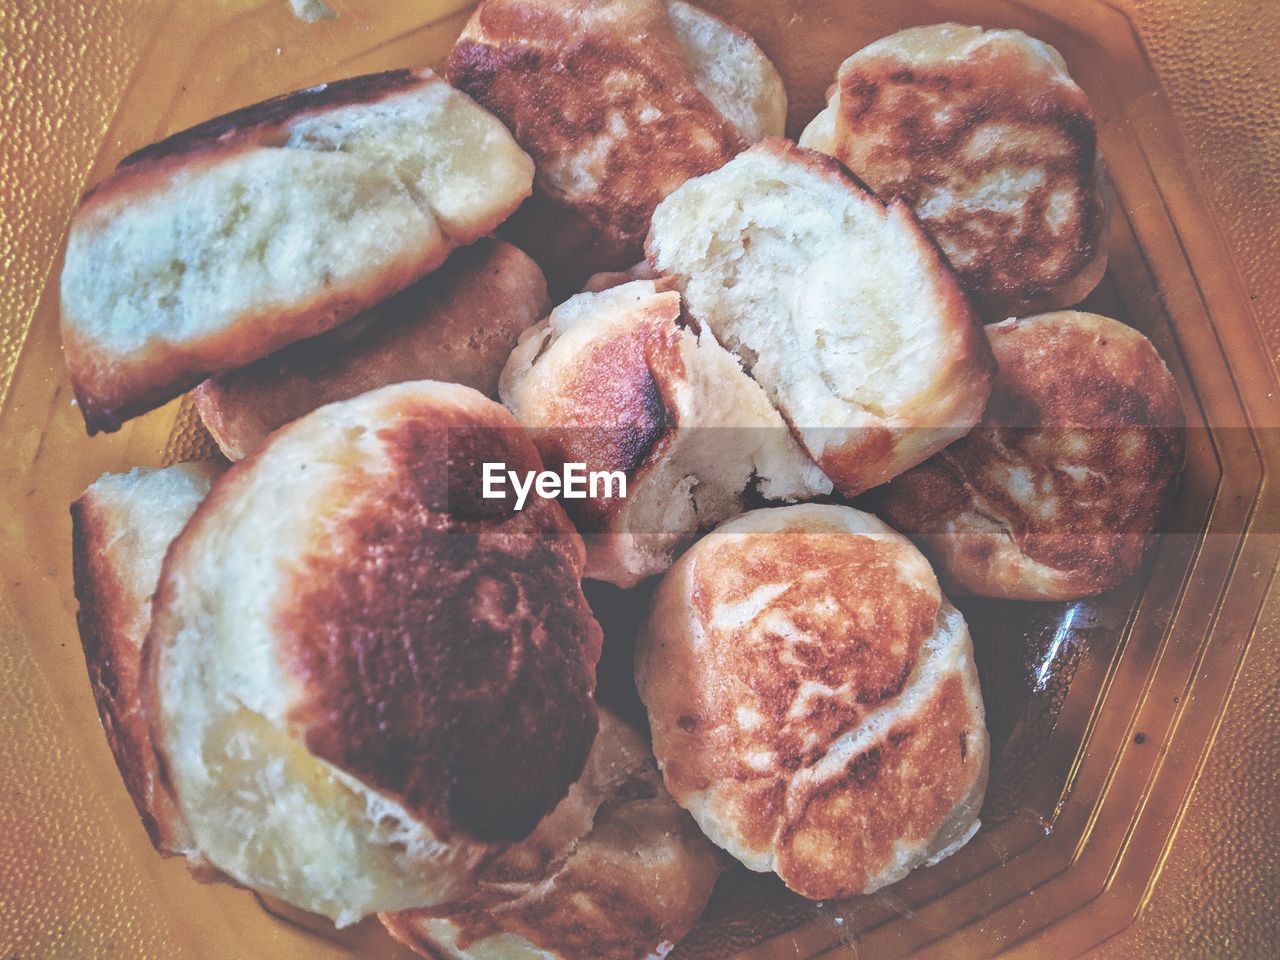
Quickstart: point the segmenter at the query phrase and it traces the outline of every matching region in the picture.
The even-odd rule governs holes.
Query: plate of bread
[[[100,778],[137,858],[186,915],[181,956],[419,956],[434,960],[625,960],[925,953],[983,956],[1083,914],[1122,866],[1148,882],[1163,833],[1141,818],[1158,769],[1135,747],[1179,709],[1140,715],[1150,691],[1181,690],[1207,632],[1179,619],[1225,466],[1200,396],[1222,371],[1188,359],[1205,326],[1172,263],[1144,145],[1091,37],[1116,12],[1066,13],[1044,4],[699,5],[678,0],[484,0],[428,23],[354,4],[291,21],[284,3],[242,14],[212,40],[212,85],[150,132],[133,108],[77,205],[47,300],[57,319],[26,369],[59,384],[56,445],[88,453],[54,490],[71,513],[50,551],[70,574],[82,667],[65,681],[89,728],[96,705]],[[275,63],[231,70],[233,38],[268,21],[292,38]],[[1117,54],[1116,75],[1148,77]]]

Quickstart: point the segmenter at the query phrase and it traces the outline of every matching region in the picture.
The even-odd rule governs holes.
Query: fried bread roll
[[[694,320],[710,329],[762,387],[814,459],[842,493],[851,497],[922,461],[968,431],[979,418],[989,391],[992,363],[989,349],[955,276],[908,207],[900,201],[883,202],[832,159],[774,138],[755,146],[716,171],[685,183],[656,208],[647,245],[651,267],[675,281]]]
[[[1103,177],[1093,110],[1056,49],[1017,30],[987,30],[950,23],[907,29],[865,47],[841,64],[826,107],[802,133],[800,144],[837,157],[884,198],[900,198],[909,203],[950,260],[985,321],[1075,304],[1093,289],[1106,271],[1106,209],[1101,188]]]
[[[166,551],[210,489],[221,468],[213,464],[187,463],[159,470],[137,468],[125,474],[107,474],[95,481],[71,506],[75,593],[79,604],[77,622],[99,716],[122,778],[154,846],[162,853],[183,855],[199,870],[204,863],[171,797],[161,784],[150,733],[140,702],[140,675],[143,644],[151,623],[151,602]]]
[[[498,376],[522,332],[548,312],[546,283],[537,265],[513,245],[486,238],[456,253],[439,269],[384,304],[325,335],[295,344],[253,365],[209,379],[194,391],[195,403],[204,424],[228,458],[238,460],[260,445],[272,430],[324,404],[350,398],[371,389],[407,380],[430,379],[461,383],[489,396],[496,395]]]
[[[783,131],[787,99],[778,73],[748,35],[686,3],[648,0],[485,0],[475,11],[449,57],[448,79],[504,121],[538,165],[534,194],[503,232],[540,262],[555,287],[575,289],[590,272],[626,268],[641,257],[643,241],[654,206],[685,179],[717,168],[745,145]]]
[[[483,499],[480,462],[497,459],[520,471],[541,469],[536,451],[504,408],[466,387],[421,380],[383,388],[315,411],[281,429],[216,483],[166,555],[144,654],[143,703],[165,781],[198,848],[213,865],[245,885],[346,925],[368,913],[431,905],[459,897],[493,847],[524,839],[578,778],[595,731],[594,673],[602,638],[579,587],[585,549],[557,503],[536,497],[516,512],[510,499]]]
[[[666,793],[647,744],[624,723],[602,709],[599,731],[582,776],[556,810],[545,818],[528,840],[503,852],[481,873],[476,891],[461,900],[435,908],[384,915],[383,922],[395,937],[432,960],[578,960],[587,957],[606,957],[610,960],[644,960],[664,956],[688,932],[705,906],[721,869],[720,857],[684,811],[680,810]]]
[[[1185,423],[1179,393],[1171,374],[1147,337],[1118,321],[1092,314],[1068,311],[1009,321],[985,328],[999,365],[991,402],[978,429],[876,493],[876,505],[896,527],[918,538],[949,588],[988,596],[1035,600],[1071,599],[1111,589],[1136,571],[1171,501],[1185,453]]]
[[[748,496],[789,502],[831,492],[831,484],[796,442],[764,393],[706,328],[696,331],[682,323],[680,295],[655,281],[639,280],[571,298],[523,337],[503,372],[500,388],[503,401],[528,430],[547,464],[583,463],[587,471],[615,471],[626,478],[626,497],[601,494],[564,503],[587,540],[586,576],[628,586],[665,570],[694,535],[741,511]]]
[[[663,578],[637,645],[636,686],[648,709],[656,755],[669,791],[711,839],[755,871],[774,871],[797,894],[823,900],[874,891],[958,849],[974,834],[986,782],[989,746],[970,638],[964,620],[941,593],[927,562],[910,542],[870,515],[845,506],[800,505],[753,511],[724,524],[692,547]]]
[[[71,381],[89,432],[117,429],[124,420],[160,405],[209,376],[253,362],[282,347],[331,329],[386,299],[441,264],[452,249],[489,233],[531,192],[533,164],[498,121],[429,71],[401,70],[321,85],[245,108],[170,137],[126,158],[113,175],[86,194],[72,221],[61,285],[61,333]]]

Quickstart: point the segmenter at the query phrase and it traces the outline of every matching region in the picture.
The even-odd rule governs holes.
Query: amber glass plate
[[[1085,951],[1131,924],[1155,882],[1210,744],[1278,560],[1277,437],[1250,417],[1278,387],[1239,280],[1194,182],[1165,98],[1126,13],[1102,0],[859,0],[761,3],[708,1],[705,5],[753,33],[780,68],[790,91],[792,136],[816,113],[840,60],[867,42],[908,25],[946,20],[1020,28],[1057,46],[1095,105],[1114,191],[1109,274],[1085,306],[1132,323],[1155,341],[1184,389],[1192,429],[1187,468],[1171,527],[1144,572],[1123,588],[1096,599],[1070,604],[964,603],[974,637],[993,739],[992,779],[980,834],[956,855],[871,897],[815,905],[788,894],[776,881],[739,870],[724,877],[702,922],[673,955],[680,960],[807,958],[829,955],[975,957],[1001,952],[1058,958]],[[57,259],[11,375],[0,415],[0,533],[3,537],[0,670],[4,722],[0,804],[0,850],[0,951],[5,957],[384,958],[404,956],[371,920],[342,934],[225,886],[202,886],[150,850],[98,728],[74,627],[67,505],[100,472],[207,455],[209,444],[181,401],[141,419],[112,436],[87,439],[63,371],[57,337]],[[144,45],[88,182],[102,178],[127,151],[213,115],[299,86],[368,71],[440,62],[464,22],[468,3],[332,1],[339,17],[307,26],[291,16],[285,1],[188,3],[152,4],[162,16],[126,25]],[[604,695],[623,701],[633,601],[592,589],[608,635]],[[3,317],[9,345],[23,318]]]

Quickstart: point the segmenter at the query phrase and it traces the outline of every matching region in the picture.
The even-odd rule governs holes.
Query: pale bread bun
[[[528,840],[503,852],[481,872],[476,890],[461,900],[435,908],[384,915],[382,921],[396,938],[432,960],[580,960],[587,957],[634,960],[662,957],[689,931],[705,906],[721,869],[720,857],[686,813],[674,804],[663,786],[647,743],[627,725],[602,709],[599,730],[582,777]]]
[[[743,141],[749,145],[771,136],[780,136],[784,133],[787,111],[787,94],[781,77],[774,65],[750,36],[733,25],[695,5],[678,0],[667,0],[666,8],[684,56],[685,65],[698,89],[730,123]]]
[[[204,863],[172,799],[160,783],[149,727],[142,713],[139,684],[143,643],[151,623],[151,601],[167,548],[187,522],[222,469],[213,464],[187,463],[163,469],[137,468],[125,474],[106,474],[96,481],[71,505],[75,592],[79,605],[77,623],[99,716],[116,764],[153,845],[162,853],[186,856],[194,868],[203,869]]]
[[[989,391],[992,364],[989,349],[955,277],[910,210],[902,202],[883,203],[831,158],[774,138],[752,148],[716,171],[685,183],[656,208],[648,241],[649,261],[657,272],[674,279],[694,320],[709,327],[761,386],[838,489],[850,497],[913,466],[968,431],[980,416]]]
[[[985,321],[1076,304],[1096,286],[1106,269],[1106,207],[1102,190],[1104,177],[1092,108],[1056,49],[1017,30],[989,30],[949,23],[907,29],[871,44],[843,61],[826,107],[802,133],[799,144],[837,157],[884,198],[900,198],[909,203],[948,257]]]
[[[663,578],[637,644],[636,682],[649,713],[655,753],[672,797],[692,814],[707,836],[755,871],[775,871],[792,891],[816,900],[870,893],[959,848],[974,834],[987,777],[989,744],[969,633],[963,619],[942,594],[925,558],[906,540],[874,517],[845,506],[800,505],[753,511],[723,525],[693,546]]]
[[[615,471],[627,477],[626,498],[600,496],[563,502],[587,541],[586,576],[626,587],[666,570],[677,554],[696,534],[741,511],[748,496],[788,502],[831,492],[831,483],[798,445],[764,393],[706,328],[696,331],[682,323],[680,295],[657,282],[641,280],[573,297],[523,336],[502,374],[500,390],[503,401],[530,433],[549,467],[582,462],[588,471]]]
[[[1010,599],[1065,600],[1109,590],[1136,572],[1170,505],[1185,454],[1185,422],[1177,384],[1149,339],[1115,319],[1069,311],[1004,322],[985,328],[999,365],[990,403],[979,428],[877,492],[876,505],[896,527],[914,536],[933,560],[948,589]]]
[[[124,420],[160,405],[208,376],[251,363],[285,345],[327,331],[396,293],[443,262],[451,249],[488,234],[531,192],[533,164],[499,122],[429,71],[380,73],[315,87],[249,107],[185,131],[127,157],[114,174],[87,194],[73,218],[61,282],[62,338],[71,380],[89,432],[117,429]]]
[[[498,376],[520,334],[549,310],[545,281],[537,265],[513,245],[488,238],[452,254],[444,265],[394,298],[327,334],[287,347],[262,361],[204,382],[193,394],[202,421],[227,457],[236,461],[260,445],[272,430],[324,404],[346,399],[375,388],[407,380],[430,379],[461,383],[489,396],[496,395]]]
[[[430,905],[459,897],[492,847],[524,839],[579,775],[597,725],[592,692],[601,636],[579,587],[584,546],[557,503],[537,498],[516,513],[509,501],[481,499],[480,462],[501,459],[516,469],[540,470],[536,451],[504,408],[465,386],[423,381],[390,386],[321,408],[283,428],[220,479],[168,552],[157,592],[144,657],[143,701],[162,770],[197,845],[209,861],[238,882],[344,925],[372,912]]]
[[[787,96],[776,70],[748,35],[689,4],[642,0],[487,0],[477,7],[448,59],[448,79],[504,121],[538,165],[533,197],[504,228],[504,234],[541,263],[555,289],[575,289],[590,272],[625,268],[643,255],[643,241],[654,206],[684,180],[719,167],[745,145],[783,131]]]

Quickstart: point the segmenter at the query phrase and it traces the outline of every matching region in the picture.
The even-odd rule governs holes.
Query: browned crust
[[[552,3],[547,0],[487,0],[477,9],[449,56],[447,79],[503,120],[538,166],[533,198],[512,219],[504,234],[523,246],[544,267],[554,284],[576,286],[589,272],[624,268],[639,259],[652,211],[665,196],[690,177],[718,168],[743,147],[738,135],[693,82],[663,5],[622,0],[599,3]],[[608,138],[608,147],[598,163],[599,189],[568,190],[558,184],[553,171],[596,138]],[[620,117],[628,128],[616,133],[609,125]],[[652,117],[640,117],[645,107],[653,109]]]
[[[923,214],[926,227],[948,250],[965,252],[965,263],[955,262],[965,286],[985,319],[998,319],[1046,304],[1088,271],[1096,284],[1102,270],[1090,270],[1104,255],[1105,210],[1099,187],[1096,128],[1092,109],[1082,90],[1070,82],[1038,79],[1027,67],[1027,54],[999,45],[968,61],[915,67],[894,56],[867,58],[840,70],[835,150],[884,196],[902,199],[918,210],[931,189],[953,177],[971,183],[1011,162],[1042,170],[1046,182],[1030,191],[1022,205],[1023,227],[1013,215],[985,209]],[[999,150],[994,157],[965,156],[973,128],[990,123],[1019,128],[1032,138],[1051,132],[1060,153],[1054,156],[1046,145]],[[1075,227],[1058,236],[1045,223],[1049,196],[1060,189],[1070,193]],[[934,108],[945,102],[945,113]]]
[[[406,290],[363,315],[321,336],[291,345],[264,360],[204,382],[193,393],[202,420],[228,456],[238,460],[262,443],[271,431],[324,404],[343,400],[391,383],[424,378],[460,382],[490,396],[496,392],[498,376],[520,333],[545,313],[549,305],[545,281],[536,264],[514,246],[488,238],[452,254],[442,266]]]
[[[104,733],[122,778],[155,850],[167,855],[177,853],[186,836],[186,828],[169,796],[156,785],[157,769],[149,728],[140,708],[140,651],[135,643],[140,644],[145,624],[138,619],[149,598],[134,596],[117,575],[111,556],[111,521],[97,510],[90,494],[71,504],[74,591],[78,603],[77,622],[93,694]]]
[[[581,540],[556,501],[537,498],[515,513],[511,501],[481,498],[481,463],[495,459],[518,471],[542,469],[535,449],[505,409],[462,387],[427,384],[392,388],[378,400],[357,398],[350,403],[377,404],[360,412],[390,459],[390,468],[374,474],[354,463],[336,496],[337,513],[327,518],[326,550],[299,557],[289,573],[291,586],[278,595],[271,625],[280,661],[296,679],[298,693],[288,706],[288,730],[314,754],[401,803],[442,838],[469,836],[482,841],[515,841],[525,837],[579,775],[597,726],[592,690],[602,636],[579,587],[586,554]],[[286,427],[220,479],[166,557],[145,657],[144,696],[153,724],[158,723],[157,646],[172,628],[185,568],[244,491],[259,462],[315,427],[305,418]],[[162,775],[166,769],[162,737],[156,738]]]
[[[510,504],[479,500],[479,465],[488,461],[504,462],[513,470],[541,470],[537,453],[509,416],[485,423],[406,411],[378,431],[395,464],[394,475],[360,482],[364,501],[331,536],[333,550],[301,567],[278,620],[285,661],[306,686],[307,696],[289,714],[311,752],[405,802],[444,836],[455,830],[484,841],[513,841],[526,836],[580,773],[595,730],[593,667],[599,654],[600,633],[580,591],[576,536],[560,508],[545,500],[512,514]],[[426,524],[414,522],[424,506],[437,516]]]
[[[632,313],[633,322],[627,331],[594,341],[557,377],[557,390],[539,398],[539,421],[555,425],[536,428],[531,433],[542,457],[552,470],[569,462],[584,463],[589,471],[620,471],[633,481],[659,463],[670,445],[670,436],[678,424],[671,390],[673,383],[685,377],[679,346],[681,306],[679,294],[672,292],[657,294]],[[564,502],[582,532],[605,532],[625,505],[620,499],[588,499]]]
[[[852,534],[789,529],[775,533],[747,535],[741,539],[704,541],[691,563],[689,613],[705,640],[705,652],[669,677],[675,686],[650,697],[655,743],[668,758],[664,770],[668,787],[677,799],[716,781],[731,780],[746,785],[785,778],[819,760],[833,740],[855,727],[870,709],[898,695],[915,665],[922,643],[934,630],[942,597],[936,585],[907,583],[897,571],[894,556],[910,547]],[[715,609],[745,602],[763,584],[786,583],[786,590],[769,604],[767,612],[731,631],[715,624]],[[790,715],[803,684],[854,685],[847,698],[822,697],[807,705],[800,716]],[[745,702],[762,714],[763,722],[756,729],[743,729],[736,712]],[[764,772],[744,760],[760,750],[776,755],[778,768]],[[769,617],[787,618],[806,639],[802,641],[772,631]],[[743,824],[746,835],[772,837],[777,823]],[[836,582],[850,586],[843,592],[832,591]],[[661,637],[662,624],[651,624]],[[693,697],[693,687],[707,692]]]
[[[970,740],[976,745],[983,732],[975,726],[974,710],[961,675],[945,677],[920,710],[894,724],[876,743],[851,758],[843,770],[791,804],[777,842],[777,871],[791,889],[811,899],[833,899],[859,894],[876,885],[886,866],[897,859],[895,846],[903,842],[927,850],[941,825],[970,794],[985,771],[979,755],[970,756]]]
[[[278,146],[286,138],[289,125],[302,118],[361,103],[375,103],[414,89],[442,82],[431,70],[411,71],[406,69],[354,77],[287,93],[216,117],[142,148],[124,157],[113,174],[84,194],[77,217],[84,216],[98,204],[126,195],[151,189],[154,184],[196,163],[211,165],[235,153],[258,146]]]
[[[731,850],[758,865],[768,861],[790,888],[810,898],[825,899],[855,894],[880,885],[899,860],[895,844],[902,841],[924,852],[981,791],[986,775],[986,736],[971,661],[942,678],[923,675],[920,660],[925,642],[941,628],[944,600],[922,557],[907,542],[888,533],[857,535],[817,507],[761,511],[755,522],[701,540],[670,571],[657,592],[637,649],[637,687],[649,711],[654,748],[673,798],[700,817],[705,812],[726,829]],[[921,705],[870,737],[864,724],[870,712],[893,705],[911,683]],[[832,744],[848,734],[865,739],[857,754],[833,765]]]
[[[950,582],[964,590],[994,596],[1065,599],[1108,590],[1133,574],[1170,504],[1185,453],[1185,421],[1176,383],[1149,340],[1117,322],[1085,314],[1050,314],[986,328],[1000,367],[982,425],[934,458],[896,479],[877,495],[877,502],[891,523],[920,536]],[[1028,511],[992,471],[993,466],[1018,464],[1032,472],[1041,499],[1056,497],[1060,508],[1048,515]],[[993,535],[973,530],[959,537],[942,532],[975,508],[1008,531]],[[1027,570],[1006,569],[996,554],[1008,544],[1025,560],[1049,568],[1045,582]],[[1074,480],[1062,467],[1082,467],[1094,472],[1087,481]]]

